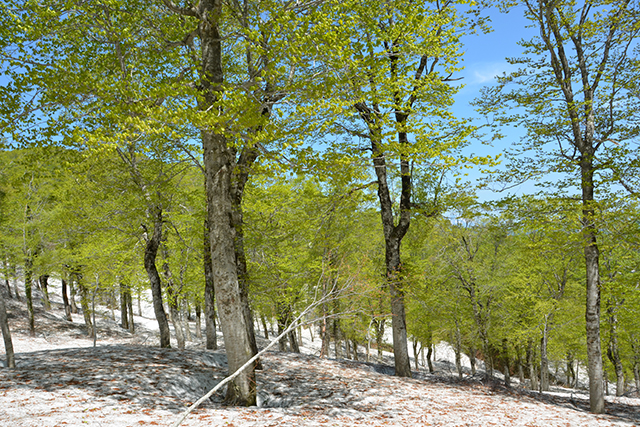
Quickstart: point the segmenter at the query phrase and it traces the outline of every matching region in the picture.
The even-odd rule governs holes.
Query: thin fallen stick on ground
[[[223,380],[181,414],[177,421],[171,427],[178,427],[185,420],[188,415],[206,400],[208,399],[225,385],[240,375],[243,370],[247,368],[273,346],[282,338],[287,334],[299,326],[315,322],[317,319],[309,320],[305,322],[300,322],[300,320],[308,313],[326,300],[336,298],[333,295],[332,298],[323,298],[314,302],[307,307],[282,333],[272,340],[270,342],[264,349],[260,351],[250,359],[241,367],[232,374]]]

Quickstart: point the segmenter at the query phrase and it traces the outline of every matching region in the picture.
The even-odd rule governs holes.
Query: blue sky
[[[528,22],[524,17],[524,9],[520,7],[506,14],[502,13],[493,8],[486,12],[490,17],[493,31],[489,33],[465,36],[462,40],[464,53],[463,64],[465,68],[458,76],[464,77],[461,82],[464,86],[456,96],[456,103],[453,109],[457,117],[474,117],[478,123],[485,123],[484,119],[468,104],[479,96],[482,88],[495,83],[495,76],[516,69],[507,62],[505,58],[521,56],[523,48],[517,44],[520,39],[529,39],[537,34],[535,28],[527,28]],[[472,141],[470,146],[466,153],[474,153],[478,155],[488,154],[495,155],[503,152],[505,148],[513,142],[519,140],[522,133],[515,129],[503,129],[506,138],[493,147],[488,147],[477,141]],[[518,194],[532,193],[537,191],[531,182],[512,189],[511,193]],[[505,196],[505,193],[493,193],[485,189],[478,194],[482,200],[497,199]],[[471,171],[468,176],[473,181],[482,174]]]

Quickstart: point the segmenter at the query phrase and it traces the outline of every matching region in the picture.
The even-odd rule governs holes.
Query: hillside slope
[[[184,421],[185,426],[428,426],[625,426],[640,425],[640,399],[608,397],[607,415],[597,416],[589,414],[586,396],[557,393],[539,394],[516,388],[508,389],[498,384],[486,384],[471,376],[462,381],[445,373],[431,375],[419,370],[413,379],[395,378],[392,366],[346,360],[321,359],[313,355],[270,352],[263,359],[265,369],[257,374],[260,407],[246,408],[223,407],[218,395]],[[182,411],[224,377],[226,370],[224,350],[208,351],[193,343],[188,350],[162,349],[147,344],[155,342],[153,330],[140,327],[134,336],[107,319],[99,320],[99,345],[94,349],[81,324],[65,322],[59,308],[45,313],[39,305],[36,317],[38,332],[36,339],[27,336],[25,304],[9,299],[9,313],[18,368],[14,370],[0,368],[0,426],[55,426],[70,425],[109,426],[171,425]]]

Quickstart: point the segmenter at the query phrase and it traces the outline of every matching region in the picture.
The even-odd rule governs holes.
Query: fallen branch
[[[215,393],[228,383],[234,380],[242,371],[250,366],[260,357],[281,339],[293,330],[302,325],[315,322],[317,319],[304,322],[299,322],[303,317],[313,309],[324,302],[328,298],[323,298],[309,305],[282,333],[272,340],[270,342],[267,346],[251,358],[241,367],[232,374],[223,380],[181,414],[176,422],[171,427],[178,427],[186,418],[189,414]]]

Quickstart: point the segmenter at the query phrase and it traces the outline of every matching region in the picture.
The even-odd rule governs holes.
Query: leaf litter
[[[222,394],[215,395],[182,423],[187,426],[534,426],[640,426],[640,398],[607,396],[607,414],[595,415],[588,412],[588,397],[585,392],[555,388],[548,393],[533,392],[517,386],[508,388],[498,381],[487,382],[469,374],[461,381],[450,370],[451,361],[444,359],[437,361],[435,375],[422,370],[415,371],[412,379],[394,377],[388,357],[382,364],[339,359],[318,358],[317,338],[315,343],[305,340],[305,354],[268,352],[262,359],[264,369],[257,372],[258,406],[246,408],[224,406]],[[75,316],[73,323],[65,321],[59,303],[48,313],[37,305],[36,318],[37,337],[29,338],[25,304],[7,299],[17,369],[0,368],[0,426],[170,426],[184,410],[224,378],[227,369],[224,349],[205,351],[202,339],[190,342],[187,349],[160,349],[153,319],[136,316],[137,333],[131,334],[106,317],[99,319],[97,347],[85,334],[81,316]]]

